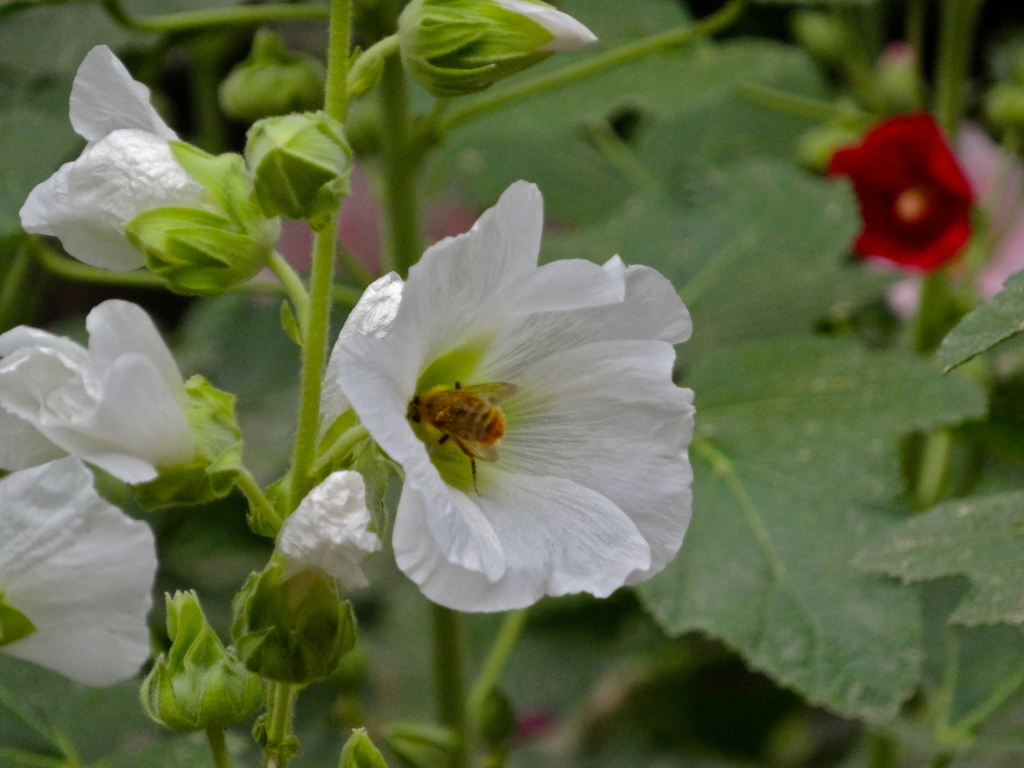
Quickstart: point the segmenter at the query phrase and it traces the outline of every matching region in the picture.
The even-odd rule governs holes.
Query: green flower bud
[[[279,221],[264,216],[253,199],[252,189],[242,158],[231,153],[215,157],[187,144],[170,142],[174,156],[190,175],[204,187],[213,210],[181,207],[161,207],[145,210],[124,225],[129,240],[144,252],[148,268],[166,279],[171,290],[188,295],[215,296],[236,285],[246,282],[265,266],[280,234]]]
[[[818,11],[805,11],[794,14],[791,21],[793,35],[798,44],[804,48],[816,59],[825,64],[834,65],[841,64],[845,59],[848,45],[846,31],[841,22],[830,14]]]
[[[252,122],[261,118],[318,109],[323,106],[325,80],[325,70],[321,62],[310,56],[286,50],[279,36],[267,29],[256,32],[249,57],[232,69],[220,86],[218,94],[220,106],[226,115],[236,120]]]
[[[373,744],[363,727],[354,730],[351,736],[344,746],[339,763],[339,768],[388,768],[381,754]]]
[[[217,390],[203,376],[195,375],[185,382],[185,392],[188,400],[185,415],[196,443],[196,454],[190,462],[172,467],[161,467],[157,479],[132,487],[139,502],[149,510],[176,504],[191,504],[204,503],[227,495],[232,489],[235,479],[242,464],[242,438],[235,414],[235,399],[233,395]]]
[[[337,211],[341,198],[351,193],[350,182],[352,152],[345,138],[342,125],[324,112],[317,112],[264,119],[255,123],[249,131],[245,154],[255,179],[256,196],[265,215],[307,220],[314,229],[321,229]]]
[[[994,86],[985,97],[985,111],[989,121],[995,127],[1000,129],[1017,128],[1024,128],[1024,85],[1006,82],[1002,82]]]
[[[234,653],[226,648],[206,620],[195,593],[189,591],[166,595],[168,630],[172,643],[168,652],[159,656],[154,667],[143,682],[141,696],[143,707],[152,719],[172,730],[187,731],[223,727],[252,717],[264,702],[261,681],[245,669]]]
[[[456,746],[455,736],[450,730],[430,724],[410,723],[397,723],[388,727],[384,734],[384,739],[390,749],[398,759],[401,765],[407,768],[444,768],[451,765]]]
[[[795,153],[795,159],[798,164],[809,170],[820,173],[826,172],[832,157],[842,147],[858,142],[861,138],[860,133],[846,126],[828,123],[809,130],[799,138]]]
[[[4,601],[3,593],[0,593],[0,647],[24,638],[35,632],[36,628],[27,616]]]
[[[235,599],[232,632],[236,646],[248,669],[272,680],[303,684],[329,676],[336,670],[343,656],[351,650],[355,641],[355,619],[349,603],[340,601],[335,578],[317,570],[306,570],[283,580],[283,564],[271,562],[262,573],[252,573]]]
[[[913,49],[905,43],[893,43],[888,46],[879,58],[875,69],[874,86],[877,98],[880,102],[883,109],[889,114],[902,114],[917,111],[921,105],[922,86],[919,77]]]
[[[536,64],[558,51],[578,49],[596,40],[595,36],[577,20],[538,0],[413,0],[404,9],[399,19],[399,33],[402,59],[407,69],[435,96],[458,96],[483,90],[499,80]]]

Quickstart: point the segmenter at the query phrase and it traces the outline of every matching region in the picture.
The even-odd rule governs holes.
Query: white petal
[[[554,39],[540,50],[561,51],[577,50],[597,40],[596,36],[584,25],[573,17],[547,5],[541,5],[525,0],[494,0],[498,5],[510,11],[526,16],[542,26],[554,35]]]
[[[626,268],[617,256],[602,267],[607,274],[623,281],[625,292],[624,301],[572,311],[537,313],[513,324],[503,327],[489,348],[480,366],[480,375],[490,381],[515,381],[518,371],[535,360],[594,341],[607,340],[635,340],[656,339],[676,344],[688,339],[692,330],[689,314],[671,283],[655,270],[645,266],[636,265]]]
[[[342,391],[339,380],[341,365],[340,351],[348,340],[356,336],[384,337],[390,332],[401,300],[404,283],[396,273],[392,272],[378,279],[367,288],[349,315],[334,346],[325,371],[320,409],[323,429],[327,429],[341,415],[352,407]]]
[[[128,353],[138,353],[149,359],[163,380],[168,391],[175,394],[183,391],[183,379],[175,361],[149,315],[139,306],[129,302],[118,300],[109,300],[95,307],[88,315],[86,325],[89,335],[89,349],[99,366],[106,368],[112,365],[119,356]]]
[[[380,447],[404,468],[406,489],[414,489],[432,510],[430,525],[438,539],[445,542],[452,560],[495,579],[500,577],[506,566],[497,536],[476,505],[463,494],[448,487],[430,460],[425,446],[414,434],[406,417],[407,407],[415,386],[415,371],[408,368],[407,358],[380,350],[391,340],[360,337],[351,340],[340,352],[342,385],[360,419]],[[404,489],[397,516],[402,516],[402,510],[408,491]]]
[[[528,606],[545,594],[555,596],[585,591],[603,598],[622,585],[631,572],[649,567],[649,547],[628,517],[607,499],[568,480],[552,477],[528,477],[490,469],[487,491],[475,500],[499,536],[508,565],[502,577],[494,582],[481,573],[449,562],[447,548],[431,535],[430,517],[434,510],[412,494],[417,503],[407,505],[397,516],[393,542],[399,567],[434,601],[461,611],[499,611]]]
[[[56,350],[73,359],[82,360],[88,358],[88,352],[85,347],[66,337],[60,337],[45,331],[27,326],[18,326],[0,335],[0,357],[5,357],[24,347],[37,346]]]
[[[23,639],[2,648],[4,652],[49,667],[77,681],[92,685],[107,685],[133,676],[151,652],[146,617],[151,605],[151,591],[157,566],[153,534],[145,524],[131,519],[95,494],[92,476],[77,459],[69,458],[10,475],[0,482],[0,588],[6,601],[33,621],[37,631]]]
[[[150,90],[144,85],[134,80],[121,62],[106,45],[94,46],[77,70],[70,97],[70,121],[77,133],[92,142],[98,141],[115,130],[129,128],[143,130],[169,140],[176,140],[177,136],[164,122],[150,103]]]
[[[34,426],[0,407],[0,469],[10,471],[36,466],[66,456],[65,452],[42,435]]]
[[[651,547],[651,565],[632,575],[630,583],[641,581],[662,569],[677,554],[690,521],[692,472],[687,453],[694,426],[693,392],[673,384],[672,371],[675,356],[673,348],[664,341],[615,341],[594,343],[552,355],[523,369],[515,380],[521,391],[504,406],[510,426],[500,445],[499,466],[528,475],[553,475],[568,478],[607,497],[629,516]]]
[[[381,549],[380,539],[368,529],[371,519],[365,500],[365,487],[361,474],[353,471],[339,471],[333,473],[305,497],[298,507],[285,521],[277,540],[278,551],[287,558],[283,576],[287,578],[306,568],[317,568],[333,575],[348,589],[367,586],[368,582],[359,565],[366,556]]]
[[[140,130],[117,130],[85,150],[77,160],[63,165],[55,174],[32,190],[19,214],[25,231],[58,237],[69,254],[90,265],[118,271],[132,270],[144,264],[144,256],[129,243],[124,234],[124,224],[143,210],[165,206],[202,207],[204,189],[184,171],[174,158],[166,140]]]

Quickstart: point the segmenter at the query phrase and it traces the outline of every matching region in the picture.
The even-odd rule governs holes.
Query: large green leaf
[[[1008,277],[1003,289],[990,300],[976,308],[964,317],[961,321],[944,339],[938,351],[938,359],[948,370],[989,349],[999,343],[1024,331],[1024,271]]]
[[[794,47],[761,41],[737,41],[719,45],[703,44],[641,59],[593,75],[476,118],[453,132],[435,158],[435,173],[450,176],[478,203],[490,205],[507,185],[520,178],[536,182],[544,192],[550,218],[579,222],[599,220],[633,194],[628,173],[594,134],[614,124],[625,140],[623,149],[639,151],[655,167],[681,168],[687,161],[706,162],[706,158],[727,153],[730,159],[768,153],[785,155],[808,122],[768,112],[740,102],[735,94],[738,84],[754,82],[806,95],[822,95],[822,83],[807,55]]]
[[[967,576],[971,584],[971,591],[952,615],[952,622],[970,625],[1004,623],[1024,624],[1024,525],[1024,490],[987,496],[966,498],[945,503],[924,514],[908,521],[875,546],[864,551],[858,560],[860,565],[869,570],[898,577],[907,583],[955,575]]]
[[[917,683],[921,659],[919,614],[915,594],[893,583],[871,578],[852,566],[854,554],[898,522],[888,508],[901,489],[895,446],[900,433],[983,415],[984,395],[974,382],[942,375],[925,360],[900,352],[870,353],[850,343],[810,337],[732,348],[705,359],[686,380],[697,393],[697,433],[694,440],[695,497],[693,522],[679,557],[662,574],[640,588],[644,600],[661,625],[671,633],[700,629],[731,644],[753,665],[816,702],[856,717],[877,719],[891,716]]]
[[[0,237],[20,230],[19,210],[33,187],[47,178],[57,166],[82,140],[73,132],[68,119],[68,97],[71,84],[46,81],[38,82],[21,74],[0,71],[0,145],[3,149],[0,165]]]
[[[855,304],[881,292],[882,278],[845,258],[849,244],[859,228],[856,204],[848,184],[812,177],[779,160],[747,160],[716,169],[698,168],[675,182],[676,189],[660,189],[632,200],[608,221],[547,242],[545,257],[606,259],[618,252],[627,263],[641,263],[655,267],[672,280],[692,313],[695,331],[691,342],[679,348],[681,359],[688,362],[737,341],[807,332],[834,304]]]

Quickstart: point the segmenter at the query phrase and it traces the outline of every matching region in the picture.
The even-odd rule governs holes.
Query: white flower
[[[307,568],[316,568],[336,577],[346,588],[366,587],[368,582],[360,566],[367,555],[380,550],[382,542],[368,528],[371,518],[365,502],[365,489],[362,477],[358,472],[343,470],[333,473],[306,496],[294,512],[286,520],[278,536],[277,549],[286,559],[283,576],[287,578]]]
[[[511,12],[517,13],[530,19],[543,27],[555,37],[552,41],[539,50],[545,51],[570,51],[580,49],[596,41],[597,37],[584,25],[573,17],[547,4],[528,0],[495,0],[495,4]]]
[[[128,483],[140,483],[156,478],[157,468],[187,462],[195,455],[195,446],[184,412],[185,395],[182,377],[170,353],[148,315],[139,306],[116,300],[104,302],[91,311],[85,323],[90,335],[88,350],[72,340],[22,325],[0,335],[0,468],[11,470],[25,468],[69,454],[81,457]]]
[[[142,211],[161,206],[202,207],[204,190],[174,159],[168,141],[178,139],[149,103],[149,89],[132,79],[125,67],[106,46],[97,46],[86,55],[75,77],[70,100],[70,118],[75,131],[90,142],[78,160],[66,164],[31,192],[19,214],[25,231],[58,237],[69,254],[88,264],[117,271],[130,271],[144,265],[144,255],[128,242],[124,233],[124,224]]]
[[[29,619],[35,630],[22,638],[0,647],[0,651],[48,667],[78,682],[93,685],[108,685],[133,676],[150,655],[149,633],[146,622],[157,563],[154,538],[148,526],[129,517],[95,493],[92,475],[77,458],[67,458],[11,474],[0,481],[0,603]]]
[[[692,474],[687,455],[693,424],[692,392],[673,385],[674,345],[690,337],[690,317],[669,281],[647,266],[626,267],[617,256],[602,267],[583,261],[563,261],[537,267],[543,217],[541,194],[533,185],[518,182],[466,234],[436,243],[411,270],[400,296],[391,288],[391,304],[399,304],[392,321],[380,305],[373,315],[382,320],[368,334],[354,326],[335,347],[328,370],[375,441],[404,468],[406,478],[395,520],[393,542],[398,565],[434,601],[462,611],[498,611],[529,605],[542,596],[586,592],[604,597],[621,585],[641,582],[661,570],[678,552],[690,518]],[[328,424],[341,413],[327,410]]]

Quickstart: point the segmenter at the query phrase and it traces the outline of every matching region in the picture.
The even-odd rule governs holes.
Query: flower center
[[[903,190],[896,198],[894,202],[894,210],[898,219],[906,224],[916,224],[921,222],[929,213],[931,206],[930,196],[926,190],[919,186],[914,186]]]
[[[506,418],[499,404],[519,391],[517,385],[501,382],[484,383],[465,387],[457,380],[453,387],[435,386],[412,398],[408,407],[407,416],[419,438],[426,444],[432,459],[448,483],[460,487],[464,484],[464,477],[449,476],[444,466],[453,462],[465,464],[464,456],[469,458],[472,485],[478,490],[476,460],[493,462],[498,460],[498,444],[506,431]],[[453,447],[460,453],[452,452]]]

